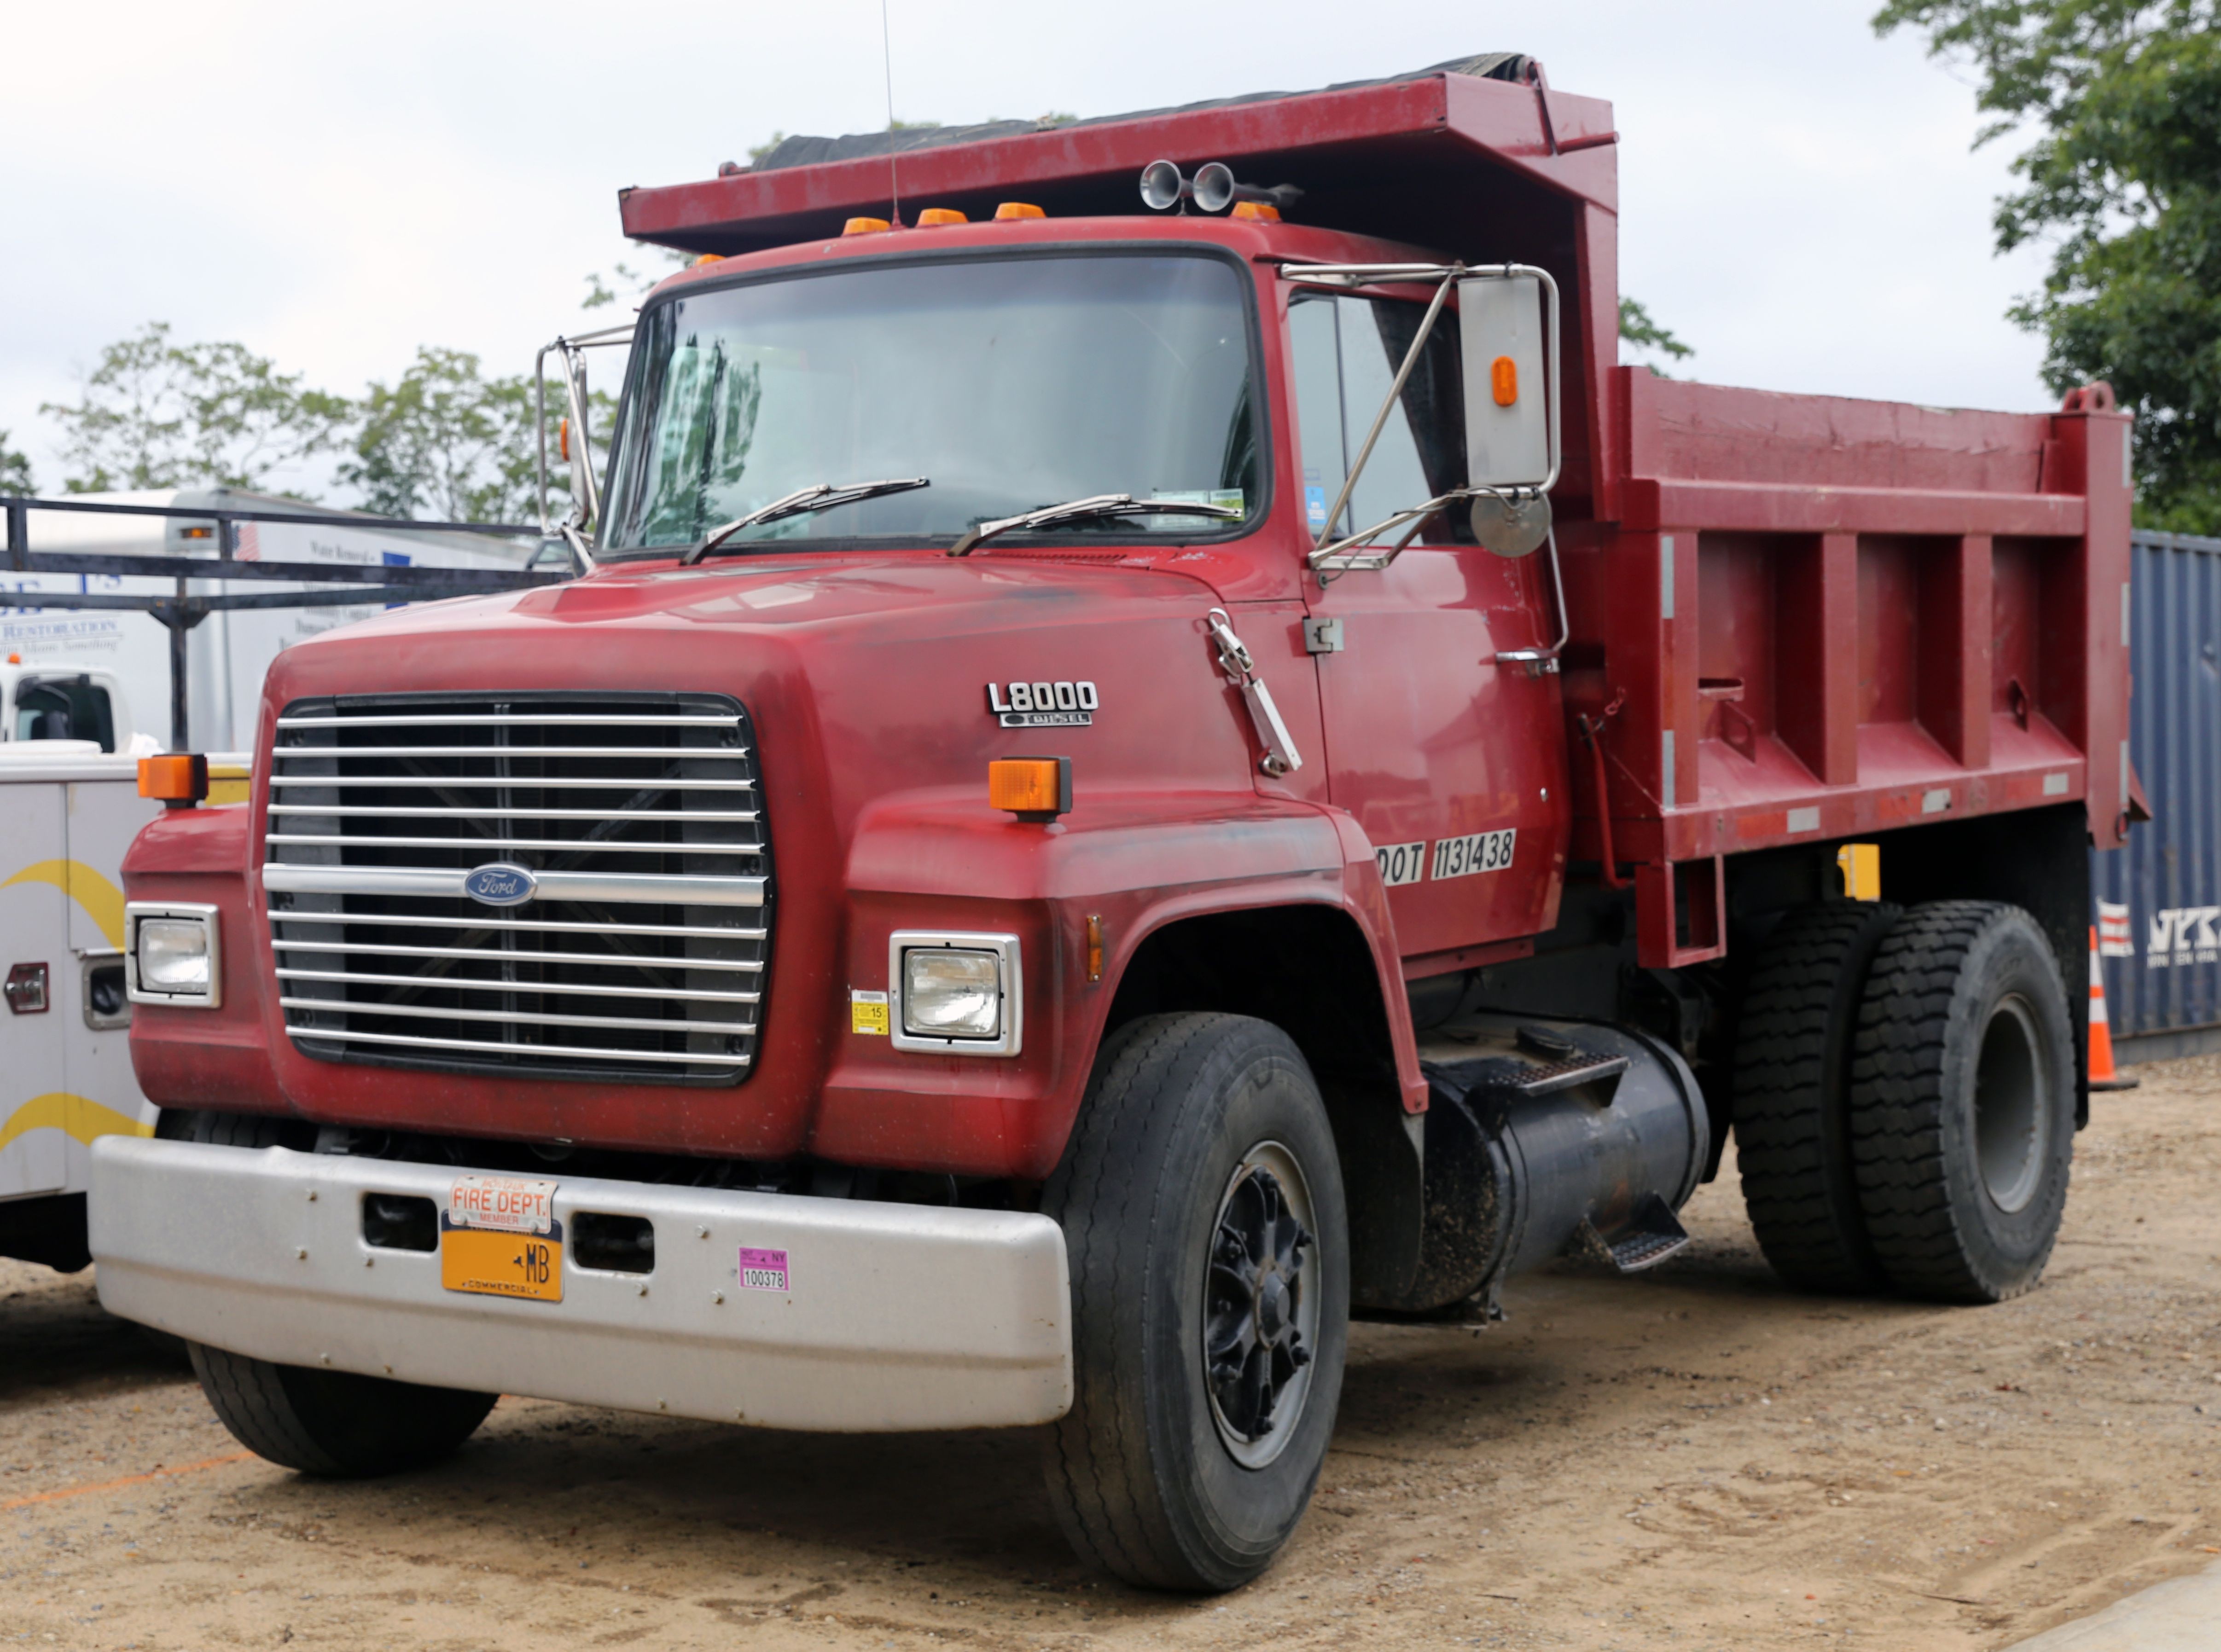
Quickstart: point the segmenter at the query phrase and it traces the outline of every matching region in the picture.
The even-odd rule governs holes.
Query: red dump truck
[[[781,1429],[1039,1428],[1055,1509],[1081,1554],[1139,1584],[1223,1590],[1265,1568],[1305,1509],[1333,1429],[1351,1314],[1485,1320],[1512,1272],[1567,1256],[1638,1271],[1686,1242],[1676,1217],[1730,1132],[1760,1242],[1793,1284],[1981,1304],[2032,1286],[2054,1243],[2081,1119],[2088,850],[2126,832],[2127,421],[2098,385],[2049,415],[1971,412],[1708,387],[1619,365],[1612,111],[1504,54],[1378,82],[1073,123],[791,140],[754,166],[621,197],[628,235],[703,255],[643,303],[605,477],[577,478],[595,568],[567,586],[412,608],[288,649],[266,683],[249,803],[196,807],[187,764],[126,864],[136,1071],[165,1112],[155,1138],[98,1143],[91,1237],[108,1306],[188,1339],[210,1402],[249,1448],[311,1474],[378,1473],[452,1450],[503,1391]]]

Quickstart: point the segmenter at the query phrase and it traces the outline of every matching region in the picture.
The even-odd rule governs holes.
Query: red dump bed
[[[2051,414],[2000,414],[1760,392],[1663,380],[1617,363],[1616,143],[1610,104],[1548,90],[1530,59],[1498,55],[1380,83],[1203,105],[1035,131],[1016,122],[955,133],[791,141],[763,167],[622,196],[626,233],[669,246],[728,254],[835,234],[850,215],[890,215],[891,196],[986,215],[1014,197],[1059,215],[1142,215],[1136,177],[1150,160],[1227,161],[1242,178],[1305,190],[1290,219],[1430,247],[1473,263],[1520,259],[1549,267],[1565,290],[1565,475],[1555,496],[1570,617],[1564,696],[1576,780],[1575,856],[1601,855],[1592,753],[1576,726],[1598,726],[1616,858],[1642,868],[1647,957],[1693,963],[1722,944],[1709,913],[1725,882],[1703,874],[1727,853],[2073,800],[2084,800],[2098,846],[2122,842],[2131,783],[2127,764],[2128,421],[2100,385]]]

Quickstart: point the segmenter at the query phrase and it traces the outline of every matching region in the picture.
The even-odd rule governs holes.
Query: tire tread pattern
[[[197,1343],[191,1344],[192,1362],[205,1394],[226,1427],[242,1445],[270,1462],[306,1474],[336,1476],[347,1473],[346,1466],[316,1441],[303,1423],[284,1387],[281,1367]]]
[[[1778,1275],[1797,1288],[1830,1292],[1869,1291],[1886,1284],[1866,1231],[1850,1163],[1851,1144],[1839,1113],[1848,1110],[1849,1035],[1865,970],[1899,907],[1842,901],[1802,907],[1788,914],[1766,940],[1753,971],[1753,986],[1742,1007],[1736,1043],[1733,1111],[1738,1168],[1746,1208],[1762,1251]],[[1826,1098],[1831,1053],[1847,1069],[1835,1074],[1834,1114]]]
[[[1862,1205],[1877,1256],[1894,1284],[1910,1294],[1937,1300],[1983,1303],[2018,1294],[2036,1282],[2053,1244],[2048,1237],[2033,1267],[2018,1281],[1999,1282],[1976,1272],[1949,1187],[1945,1132],[1947,1032],[1968,956],[1990,927],[2020,914],[2012,906],[1980,901],[1943,901],[1911,908],[1882,944],[1869,978],[1855,1042],[1853,1139]]]
[[[1147,1258],[1125,1254],[1125,1236],[1154,1231],[1159,1185],[1114,1175],[1122,1162],[1110,1148],[1116,1136],[1155,1137],[1161,1113],[1180,1105],[1179,1087],[1161,1082],[1162,1075],[1236,1017],[1192,1013],[1146,1017],[1119,1029],[1106,1050],[1059,1173],[1055,1202],[1063,1208],[1071,1273],[1076,1283],[1089,1275],[1104,1284],[1142,1278]],[[1068,1539],[1082,1556],[1121,1577],[1167,1588],[1192,1588],[1196,1583],[1167,1523],[1147,1517],[1157,1500],[1126,1483],[1126,1465],[1148,1459],[1148,1421],[1129,1384],[1115,1384],[1091,1401],[1080,1400],[1054,1428],[1048,1468],[1052,1497]],[[1082,1317],[1075,1326],[1079,1339],[1103,1341],[1101,1348],[1074,1348],[1075,1367],[1092,1361],[1101,1369],[1121,1369],[1139,1355],[1116,1347],[1118,1315]],[[1138,1229],[1125,1217],[1137,1200],[1149,1204],[1153,1220]]]

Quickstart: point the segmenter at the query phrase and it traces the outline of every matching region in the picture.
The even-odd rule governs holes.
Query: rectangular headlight
[[[992,1039],[999,1032],[1002,989],[1000,957],[994,952],[951,948],[913,949],[905,953],[902,1004],[904,1029],[913,1035]]]
[[[133,903],[127,905],[126,970],[128,995],[133,1002],[214,1008],[220,1004],[222,982],[216,907],[196,903]]]
[[[896,1049],[958,1054],[1006,1056],[1017,1053],[1021,1031],[1021,979],[1017,937],[1008,935],[904,932],[891,937],[889,982],[898,1004],[892,1031]]]

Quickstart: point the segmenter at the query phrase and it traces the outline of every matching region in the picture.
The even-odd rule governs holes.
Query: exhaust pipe
[[[1431,1088],[1424,1128],[1423,1241],[1418,1270],[1400,1300],[1378,1305],[1398,1312],[1434,1312],[1490,1291],[1509,1275],[1567,1255],[1587,1255],[1628,1273],[1656,1265],[1689,1242],[1675,1213],[1696,1189],[1709,1156],[1710,1119],[1695,1078],[1677,1051],[1632,1029],[1603,1024],[1485,1016],[1460,1026],[1481,1031],[1467,1058],[1423,1066]]]

